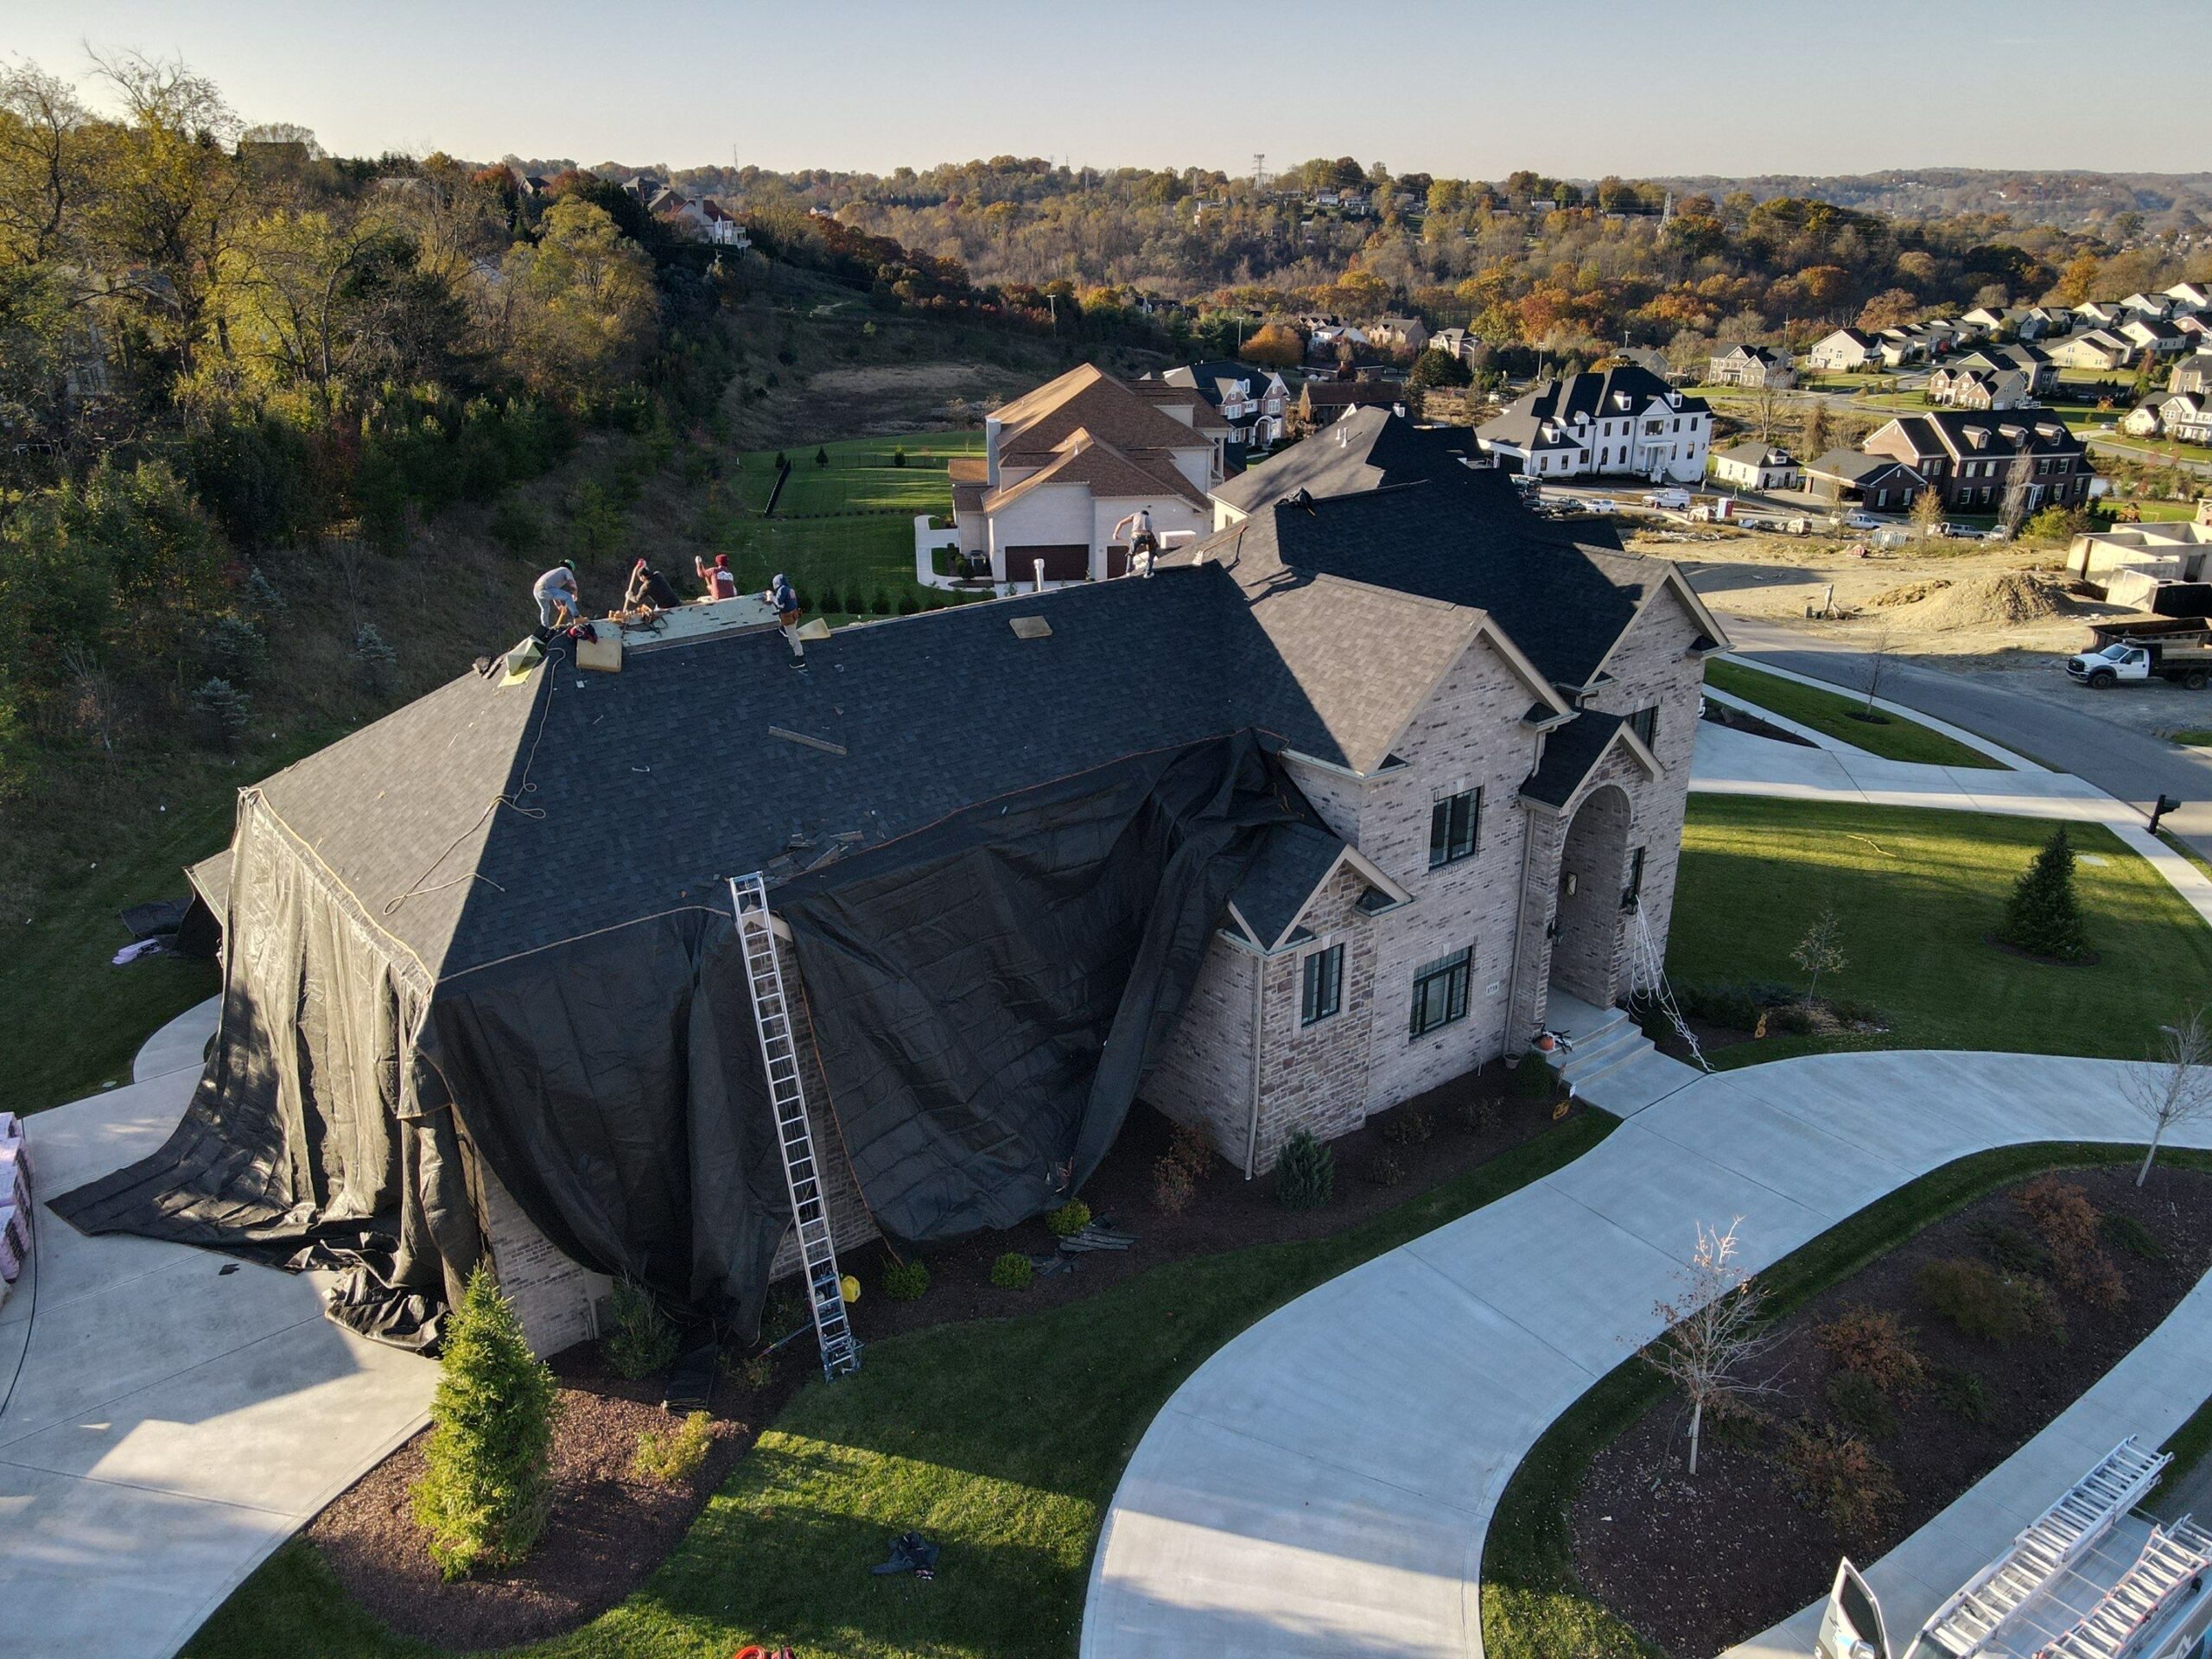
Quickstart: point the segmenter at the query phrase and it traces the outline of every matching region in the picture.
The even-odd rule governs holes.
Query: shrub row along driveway
[[[1700,1079],[1641,1113],[1576,1163],[1330,1282],[1274,1313],[1212,1356],[1178,1391],[1141,1441],[1116,1494],[1095,1560],[1081,1645],[1084,1657],[1482,1654],[1479,1567],[1488,1523],[1505,1482],[1552,1419],[1658,1331],[1653,1310],[1694,1241],[1694,1223],[1740,1217],[1745,1265],[1761,1268],[1917,1175],[1972,1152],[2035,1140],[2136,1141],[2145,1135],[2117,1088],[2125,1063],[1986,1053],[1899,1051],[1805,1057]],[[2174,1140],[2212,1146],[2212,1124],[2198,1122]],[[1988,1555],[2010,1533],[1993,1518]]]

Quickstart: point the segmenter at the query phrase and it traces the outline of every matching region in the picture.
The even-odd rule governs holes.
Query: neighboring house
[[[2165,296],[2173,302],[2176,309],[2199,312],[2212,309],[2212,283],[2200,282],[2183,282],[2164,290]]]
[[[1712,414],[1704,401],[1678,390],[1643,367],[1625,365],[1541,383],[1475,431],[1481,448],[1510,470],[1554,478],[1583,474],[1635,475],[1657,481],[1694,483],[1703,478],[1711,437]]]
[[[2168,387],[2170,391],[2212,392],[2212,352],[2191,354],[2177,362],[2169,374]]]
[[[1938,411],[1898,417],[1879,428],[1860,446],[1868,455],[1886,456],[1906,464],[1940,493],[1948,511],[1998,511],[2015,480],[2021,484],[2024,510],[2031,512],[2044,505],[2076,505],[2087,499],[2092,474],[2084,442],[2057,419],[2030,410],[1999,414]]]
[[[1164,384],[1194,390],[1227,423],[1229,430],[1225,471],[1231,474],[1242,468],[1249,450],[1269,448],[1285,440],[1293,400],[1282,377],[1275,371],[1230,360],[1211,360],[1170,369],[1158,377]]]
[[[1417,428],[1386,407],[1350,409],[1325,430],[1216,487],[1211,493],[1216,530],[1242,520],[1270,503],[1304,493],[1315,498],[1347,495],[1451,475],[1450,470],[1478,464],[1471,454],[1473,435],[1465,429]]]
[[[2162,408],[2164,398],[2147,402],[2131,410],[2119,423],[2121,430],[2130,435],[2148,437],[2158,435],[2163,429]]]
[[[2101,584],[2121,570],[2139,571],[2159,581],[2198,582],[2212,577],[2212,524],[2177,521],[2123,525],[2105,531],[2086,532],[2075,537],[2068,550],[2066,571]]]
[[[2128,313],[2125,306],[2117,302],[2089,301],[2074,307],[2073,313],[2076,327],[2112,328],[2126,319]]]
[[[1795,385],[1795,373],[1786,355],[1761,346],[1738,342],[1709,359],[1707,383],[1755,388],[1788,388]]]
[[[1938,369],[1929,378],[1926,395],[1930,403],[1948,407],[1986,410],[2010,409],[2032,401],[2026,377],[2017,371],[1950,367]]]
[[[2190,337],[2172,323],[2161,318],[2139,314],[2131,316],[2120,324],[2117,332],[2133,346],[2158,356],[2172,356],[2189,349]]]
[[[1831,450],[1805,466],[1805,489],[1840,505],[1856,504],[1875,511],[1903,512],[1928,481],[1908,464],[1887,456],[1841,448]]]
[[[2170,392],[2158,409],[2164,435],[2179,442],[2199,445],[2212,445],[2212,394],[2202,392]]]
[[[2126,296],[2120,303],[2126,311],[2163,321],[2171,317],[2175,308],[2173,298],[2164,294],[2150,295],[2139,292]]]
[[[1964,313],[1959,321],[1963,329],[1980,337],[1986,337],[2005,331],[2013,326],[2014,313],[2003,308],[1978,306]]]
[[[1325,360],[1336,359],[1343,348],[1348,347],[1356,353],[1369,346],[1370,339],[1365,330],[1357,326],[1338,323],[1325,323],[1313,327],[1307,337],[1306,353],[1309,358]]]
[[[1803,488],[1805,480],[1804,470],[1786,450],[1758,442],[1748,442],[1711,454],[1710,472],[1715,480],[1733,488],[1759,492]]]
[[[1816,372],[1839,372],[1862,371],[1880,359],[1879,346],[1873,336],[1853,327],[1837,329],[1814,345],[1807,354],[1808,365]]]
[[[2040,396],[2054,389],[2058,382],[2058,369],[2048,353],[2033,345],[2018,342],[1983,344],[1957,358],[1949,366],[1953,370],[1978,370],[1994,374],[2015,372],[2023,376],[2030,394]]]
[[[2071,332],[2075,321],[2070,308],[2061,306],[2036,305],[2026,308],[2020,336],[2024,339],[2065,334]],[[2036,325],[2036,334],[2028,334],[2026,326],[2031,321]]]
[[[2119,334],[2098,327],[2062,340],[2047,349],[2051,362],[2059,366],[2103,372],[2122,367],[2134,356],[2134,345]]]
[[[2185,312],[2177,315],[2171,321],[2187,338],[2190,351],[2205,350],[2209,343],[2212,343],[2212,314]]]
[[[1116,522],[1141,508],[1147,509],[1160,535],[1197,532],[1210,527],[1211,513],[1205,493],[1224,477],[1228,428],[1197,391],[1156,381],[1124,384],[1094,365],[1084,365],[995,410],[985,422],[985,454],[957,459],[951,465],[955,525],[968,563],[1001,587],[1032,585],[1040,559],[1047,584],[1106,579],[1125,570],[1129,549],[1110,536]]]
[[[1302,387],[1294,408],[1298,429],[1309,434],[1359,408],[1403,408],[1407,394],[1402,385],[1374,379],[1340,379],[1324,381],[1308,378]]]
[[[716,245],[748,247],[750,239],[741,221],[712,198],[692,199],[674,189],[664,188],[653,195],[646,206],[654,217],[676,224],[691,234]]]
[[[1471,361],[1481,348],[1483,343],[1479,337],[1468,329],[1454,327],[1438,331],[1429,340],[1428,349],[1442,351],[1464,363]]]
[[[1928,354],[1927,343],[1904,327],[1881,330],[1875,341],[1876,354],[1882,366],[1892,370],[1908,366],[1924,359]]]
[[[1366,332],[1370,343],[1379,348],[1417,354],[1428,345],[1431,336],[1426,325],[1419,317],[1384,316],[1368,327]]]

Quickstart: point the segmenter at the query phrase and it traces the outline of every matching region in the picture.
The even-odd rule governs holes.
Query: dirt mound
[[[1933,632],[2028,625],[2076,613],[2080,608],[2058,580],[2030,571],[2012,571],[1986,578],[1955,583],[1910,607],[1899,620],[1912,628]]]
[[[1955,585],[1949,579],[1937,578],[1910,582],[1888,589],[1872,597],[1867,603],[1871,607],[1889,607],[1916,603]]]

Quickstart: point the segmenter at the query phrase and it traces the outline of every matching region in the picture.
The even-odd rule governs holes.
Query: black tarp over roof
[[[232,856],[223,1032],[188,1116],[163,1153],[55,1203],[87,1230],[143,1230],[271,1254],[340,1245],[366,1258],[347,1290],[358,1324],[414,1333],[475,1255],[462,1137],[550,1239],[587,1265],[639,1276],[690,1306],[750,1325],[787,1216],[730,918],[727,878],[764,868],[794,940],[841,1138],[878,1222],[906,1238],[941,1236],[1032,1215],[1096,1166],[1189,988],[1208,936],[1273,836],[1316,822],[1271,756],[1277,746],[1364,770],[1487,613],[1556,681],[1586,671],[1632,613],[1649,565],[1567,542],[1485,476],[1466,473],[1303,510],[1274,505],[1152,580],[1126,580],[841,631],[795,673],[773,634],[716,636],[630,653],[620,675],[582,674],[560,654],[520,688],[466,676],[245,792]],[[1051,631],[1025,639],[1009,624],[1034,616]]]

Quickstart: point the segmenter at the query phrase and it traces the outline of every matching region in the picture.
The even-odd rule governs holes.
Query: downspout
[[[1262,1041],[1264,976],[1268,960],[1265,956],[1255,956],[1252,1033],[1251,1096],[1247,1150],[1243,1174],[1248,1181],[1254,1178],[1262,1100]]]
[[[1512,1020],[1516,1014],[1525,931],[1525,916],[1535,832],[1535,814],[1523,807],[1523,853],[1516,909],[1516,921],[1508,989],[1509,1020]],[[1513,1033],[1509,1030],[1506,1039],[1508,1052],[1513,1039]]]

